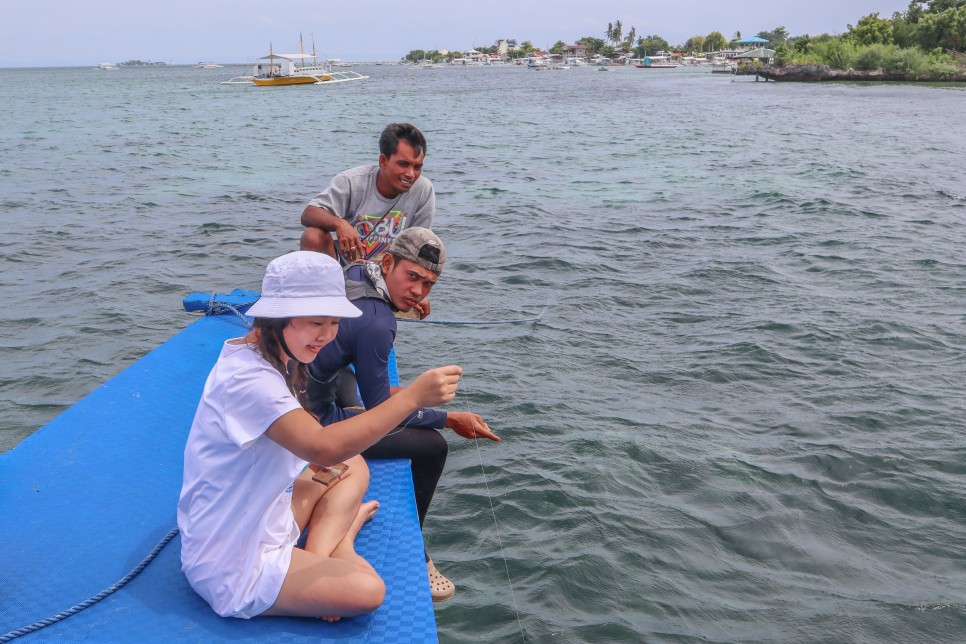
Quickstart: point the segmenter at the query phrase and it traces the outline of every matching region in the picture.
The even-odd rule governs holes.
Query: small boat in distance
[[[667,69],[679,67],[678,63],[672,61],[671,55],[659,50],[654,56],[646,56],[635,65],[637,68],[652,69]]]
[[[723,57],[717,57],[717,56],[712,59],[712,73],[719,74],[732,74],[737,68],[737,62],[729,61]]]
[[[117,70],[118,66],[113,63],[105,62],[100,63],[97,69],[104,70]]]
[[[270,50],[270,54],[259,59],[269,61],[268,65],[257,63],[253,71],[252,82],[259,86],[280,86],[302,84],[314,84],[324,77],[327,70],[316,63],[306,65],[305,60],[314,59],[314,55],[298,54],[284,54],[276,55]]]
[[[195,66],[198,68],[202,68],[206,69],[213,68],[222,68],[223,66],[219,64],[211,62],[200,62]]]
[[[364,79],[369,77],[353,71],[345,71],[333,72],[329,63],[319,63],[313,42],[313,50],[311,54],[302,53],[294,54],[275,54],[270,44],[270,55],[261,57],[254,66],[250,76],[237,76],[221,84],[253,84],[259,86],[280,86],[333,83]]]
[[[531,55],[525,59],[526,64],[529,69],[538,70],[546,69],[549,65],[548,59],[542,55]]]

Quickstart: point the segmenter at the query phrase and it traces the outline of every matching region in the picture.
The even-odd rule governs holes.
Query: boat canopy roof
[[[279,58],[291,60],[298,60],[315,59],[317,56],[311,53],[307,54],[303,53],[289,54],[272,53],[259,58],[262,60],[273,58]]]
[[[771,58],[775,57],[775,50],[763,48],[758,48],[736,55],[735,58]]]

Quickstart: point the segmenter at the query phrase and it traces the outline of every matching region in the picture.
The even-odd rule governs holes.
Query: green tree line
[[[849,24],[847,33],[837,36],[824,35],[813,37],[806,35],[788,39],[775,45],[777,64],[824,64],[836,69],[876,70],[881,69],[904,74],[912,78],[923,77],[947,78],[961,73],[963,57],[961,51],[966,43],[966,0],[945,0],[917,1],[913,0],[905,12],[895,12],[891,18],[881,18],[878,12],[860,18],[855,25]]]
[[[956,56],[966,45],[966,0],[912,0],[905,12],[895,12],[891,18],[883,18],[876,12],[859,19],[855,25],[849,24],[847,33],[837,36],[826,34],[811,36],[807,34],[792,37],[786,27],[780,26],[770,31],[761,31],[756,35],[768,42],[763,46],[776,50],[776,63],[818,63],[841,69],[886,69],[908,73],[953,74],[958,70],[957,61],[963,61],[962,55]],[[737,31],[730,40],[718,31],[690,37],[683,43],[674,46],[657,34],[639,36],[634,25],[627,30],[619,19],[607,24],[603,37],[585,36],[575,42],[587,48],[588,56],[613,56],[626,52],[639,58],[662,50],[694,55],[731,48],[743,37]],[[415,62],[426,59],[435,61],[462,56],[462,52],[450,52],[445,56],[437,51],[412,50],[404,59]],[[526,57],[538,49],[529,41],[524,41],[510,57]],[[549,49],[550,53],[563,53],[568,45],[559,39]],[[496,54],[497,47],[477,47],[481,53]]]

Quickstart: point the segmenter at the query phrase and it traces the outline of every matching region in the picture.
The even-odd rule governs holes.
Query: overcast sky
[[[475,46],[491,46],[498,38],[513,38],[546,48],[560,40],[571,43],[585,36],[604,37],[608,22],[621,21],[625,35],[632,25],[639,36],[657,34],[675,46],[690,37],[720,30],[728,39],[739,31],[746,37],[784,25],[792,35],[844,32],[861,17],[877,11],[883,18],[906,9],[909,0],[737,0],[687,0],[683,2],[632,0],[358,0],[353,1],[305,0],[7,0],[0,14],[0,67],[93,65],[135,59],[184,64],[202,61],[247,62],[267,52],[270,42],[276,52],[298,51],[300,31],[308,49],[313,38],[321,56],[351,60],[397,60],[413,49],[466,50]]]

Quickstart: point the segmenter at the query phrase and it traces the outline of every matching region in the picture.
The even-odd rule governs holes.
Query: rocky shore
[[[736,73],[740,75],[755,75],[768,80],[802,82],[849,81],[947,82],[966,82],[966,69],[953,76],[943,78],[936,76],[907,74],[879,69],[867,71],[851,69],[844,70],[833,69],[826,65],[807,64],[805,65],[766,65],[759,67],[750,66],[739,68]]]

